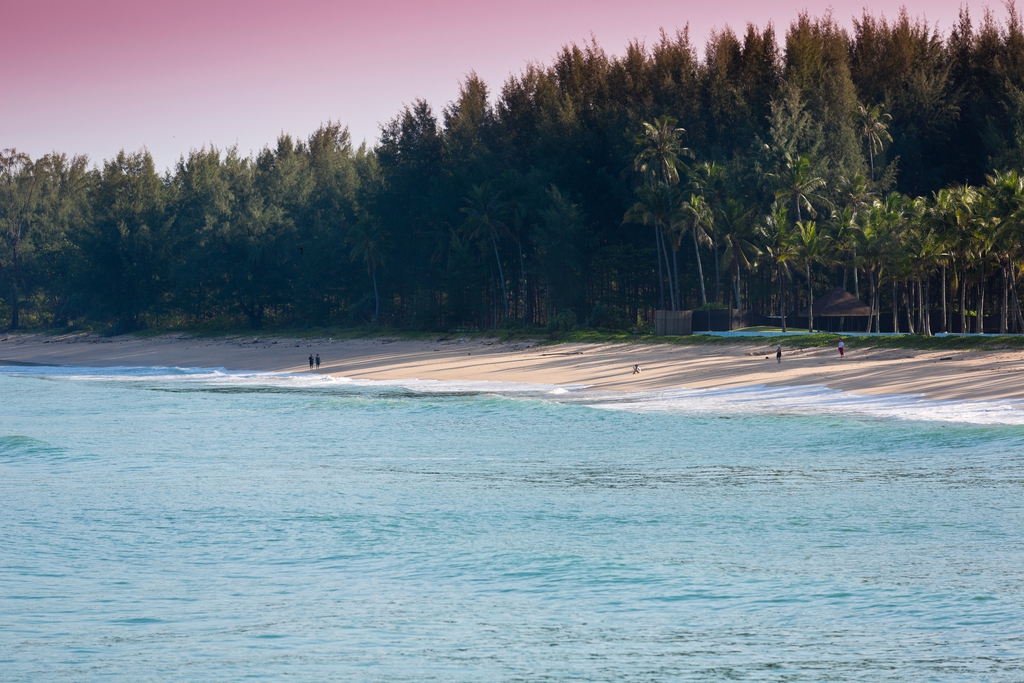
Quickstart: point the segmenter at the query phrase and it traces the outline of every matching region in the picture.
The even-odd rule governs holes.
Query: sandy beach
[[[674,388],[720,388],[759,385],[815,385],[867,394],[919,394],[930,398],[961,400],[1007,400],[1024,404],[1024,353],[1016,351],[921,351],[901,349],[848,350],[843,360],[833,348],[800,348],[798,340],[786,339],[782,364],[775,362],[774,347],[746,343],[685,347],[662,344],[579,344],[539,345],[529,341],[505,343],[485,339],[443,338],[434,341],[297,339],[252,337],[198,338],[174,334],[151,338],[121,337],[105,338],[84,333],[57,337],[34,334],[9,334],[0,338],[0,364],[26,363],[96,367],[147,366],[222,368],[235,371],[309,372],[307,358],[311,353],[322,356],[321,373],[364,379],[475,380],[585,386],[597,390],[652,390]],[[642,373],[632,374],[633,364],[641,365]]]

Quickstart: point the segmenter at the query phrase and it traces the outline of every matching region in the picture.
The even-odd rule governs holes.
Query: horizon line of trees
[[[34,160],[12,149],[0,153],[0,315],[10,329],[108,324],[113,331],[190,325],[309,326],[380,324],[428,330],[479,329],[512,326],[644,328],[656,309],[733,308],[779,317],[781,323],[833,286],[848,288],[871,309],[870,328],[912,331],[1024,331],[1017,289],[1024,263],[1024,25],[1012,1],[1002,22],[987,10],[977,23],[965,9],[946,37],[904,11],[892,21],[865,13],[848,32],[829,17],[797,16],[779,42],[773,26],[715,32],[699,57],[685,30],[649,46],[632,42],[621,57],[608,56],[596,43],[566,46],[548,66],[533,64],[506,81],[492,102],[487,85],[471,72],[440,115],[420,99],[383,125],[379,145],[354,147],[346,127],[330,121],[303,141],[287,135],[249,159],[234,150],[196,149],[161,176],[147,151],[123,152],[93,168],[86,158],[54,153]]]

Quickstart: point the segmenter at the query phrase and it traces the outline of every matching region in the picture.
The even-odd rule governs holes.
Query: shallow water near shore
[[[1018,681],[1024,656],[1024,428],[1012,406],[853,396],[816,387],[602,394],[571,387],[431,382],[357,382],[323,377],[158,368],[0,367],[0,678],[6,681],[292,680],[469,681],[492,680],[883,680]]]

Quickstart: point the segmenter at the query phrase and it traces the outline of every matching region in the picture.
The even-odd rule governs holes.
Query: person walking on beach
[[[312,370],[314,366],[314,358],[312,354],[311,353],[308,360],[309,362],[309,366],[310,370]]]
[[[777,345],[776,355],[777,363],[781,363],[782,351],[781,344]]]
[[[841,339],[838,343],[838,350],[840,358],[841,359],[843,358],[844,354],[844,343]]]
[[[634,364],[632,373],[633,375],[638,374],[640,374],[641,370],[640,366],[638,364]]]
[[[321,363],[319,354],[317,352],[315,359],[315,365],[317,370],[321,369],[319,368]]]

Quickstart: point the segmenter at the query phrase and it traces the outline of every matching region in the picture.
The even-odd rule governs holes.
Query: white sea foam
[[[0,374],[43,377],[76,381],[138,382],[172,382],[218,386],[268,386],[294,388],[328,388],[332,387],[401,388],[424,393],[481,393],[523,395],[563,395],[582,389],[585,385],[560,385],[537,383],[483,381],[477,380],[390,379],[386,380],[355,379],[342,376],[312,373],[230,371],[223,368],[137,367],[122,366],[101,368],[61,366],[0,366]]]
[[[1024,410],[1010,401],[960,401],[928,399],[920,395],[871,395],[835,390],[820,385],[771,387],[758,385],[724,389],[680,389],[644,392],[630,392],[619,395],[605,393],[591,403],[595,408],[624,411],[727,415],[780,415],[825,416],[999,425],[1024,425]]]
[[[961,401],[928,399],[920,395],[871,395],[835,390],[819,385],[770,387],[761,385],[721,389],[679,389],[630,392],[584,391],[586,385],[562,385],[510,382],[410,379],[372,380],[322,374],[229,371],[222,368],[115,367],[101,368],[46,366],[0,366],[0,374],[44,377],[77,381],[138,382],[168,382],[221,387],[273,387],[303,389],[385,389],[391,387],[427,394],[444,393],[488,394],[541,399],[605,410],[688,414],[840,417],[997,425],[1024,425],[1024,408],[1010,401]]]

